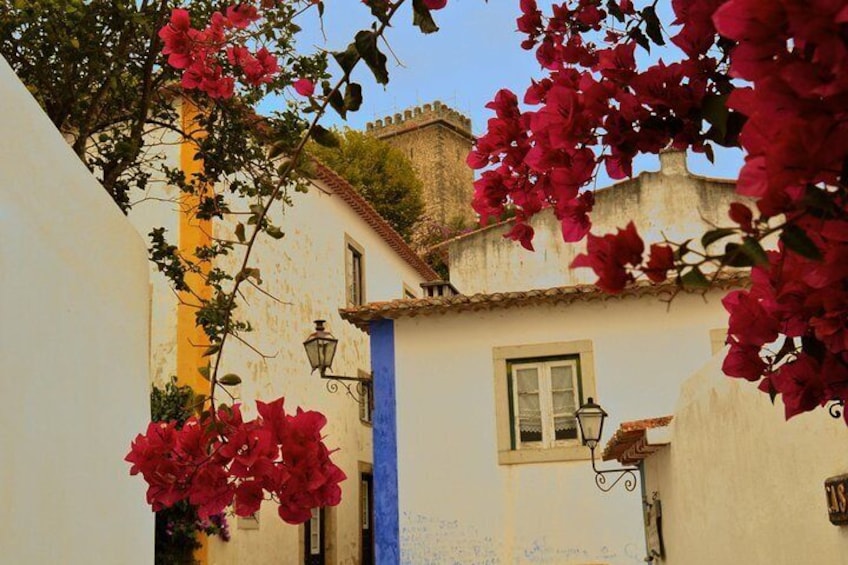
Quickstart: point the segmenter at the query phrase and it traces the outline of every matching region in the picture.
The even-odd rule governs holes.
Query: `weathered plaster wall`
[[[458,221],[464,221],[470,226],[475,224],[475,215],[471,207],[471,200],[473,193],[473,171],[465,164],[466,156],[472,150],[471,119],[437,101],[432,104],[416,107],[372,123],[367,124],[367,132],[399,149],[410,159],[417,174],[424,184],[425,213],[431,218],[444,225],[454,224]]]
[[[129,476],[129,467],[123,460],[135,435],[144,430],[149,417],[148,386],[148,341],[149,291],[144,244],[109,197],[78,159],[1,57],[0,60],[0,229],[0,392],[5,402],[0,414],[0,562],[20,564],[53,563],[81,564],[99,563],[148,564],[153,562],[153,516],[145,502],[145,487],[138,478]]]
[[[345,259],[346,235],[364,250],[365,300],[374,301],[402,298],[404,285],[420,294],[421,276],[389,247],[342,199],[327,188],[315,186],[306,194],[292,193],[293,206],[272,211],[273,220],[287,235],[281,240],[262,237],[253,253],[252,266],[260,268],[264,290],[282,301],[278,302],[247,285],[242,286],[247,303],[239,306],[238,314],[252,323],[256,330],[243,336],[248,343],[270,358],[265,359],[235,339],[228,342],[222,372],[240,374],[244,383],[234,389],[249,416],[255,415],[255,399],[270,400],[285,395],[287,409],[293,411],[298,406],[323,412],[329,421],[324,430],[328,446],[340,448],[332,457],[349,477],[342,485],[343,500],[340,506],[327,510],[329,563],[358,564],[360,553],[359,462],[372,462],[371,427],[359,421],[359,405],[341,391],[332,395],[317,374],[311,375],[302,343],[314,329],[313,320],[323,318],[340,342],[333,373],[356,376],[359,370],[371,371],[368,335],[340,320],[336,311],[345,305]],[[232,540],[227,544],[212,538],[208,562],[215,564],[302,564],[303,528],[282,523],[273,504],[264,504],[260,513],[259,529],[239,529],[237,519],[231,519]],[[154,285],[153,380],[160,382],[176,373],[176,298],[164,278],[155,272]],[[166,200],[176,198],[175,189],[155,184],[148,195],[155,198],[137,205],[131,215],[141,233],[147,233],[152,226],[166,225],[175,242],[178,225],[178,205]],[[230,226],[216,220],[214,224],[215,235],[234,239]],[[220,261],[219,266],[235,273],[241,258],[239,251],[234,257]],[[179,151],[167,142],[162,149],[165,158],[178,161]]]
[[[329,330],[341,341],[332,370],[336,374],[357,376],[358,371],[371,371],[368,335],[340,320],[337,312],[345,303],[345,235],[364,249],[365,300],[372,301],[402,298],[404,284],[418,291],[421,277],[392,251],[388,245],[339,197],[313,186],[308,194],[293,194],[293,204],[279,223],[286,237],[279,241],[264,238],[255,253],[255,266],[261,269],[265,290],[286,303],[279,304],[250,288],[244,290],[250,306],[244,310],[245,317],[253,322],[258,331],[244,337],[257,349],[275,357],[263,360],[246,347],[234,342],[225,359],[224,371],[238,373],[245,381],[238,392],[253,415],[254,398],[273,399],[285,394],[287,407],[292,411],[297,406],[318,410],[329,418],[325,433],[328,446],[341,448],[333,457],[349,478],[342,484],[343,502],[329,511],[336,532],[329,537],[331,562],[353,565],[359,561],[360,526],[358,462],[372,462],[371,427],[360,422],[358,403],[341,392],[331,395],[317,374],[311,374],[302,342],[314,328],[312,321],[319,318],[327,319]],[[229,544],[216,543],[212,548],[212,563],[264,564],[303,563],[295,549],[302,540],[302,528],[285,524],[278,518],[274,504],[264,504],[261,514],[259,530],[238,531]]]
[[[722,355],[717,356],[682,384],[671,430],[671,444],[645,460],[648,495],[658,492],[662,505],[662,526],[666,557],[657,563],[676,565],[705,565],[717,563],[744,563],[750,565],[812,564],[833,565],[848,563],[848,526],[837,527],[829,523],[824,486],[825,478],[848,472],[844,446],[848,440],[848,431],[843,421],[832,418],[822,409],[785,421],[781,400],[772,405],[767,395],[756,390],[755,384],[723,377],[720,367]]]
[[[604,234],[626,226],[629,221],[634,221],[648,248],[650,243],[661,241],[664,234],[669,240],[678,242],[710,229],[710,224],[730,225],[727,215],[729,204],[737,199],[732,182],[711,180],[691,175],[686,172],[684,154],[679,152],[662,153],[660,171],[642,173],[636,178],[596,191],[596,203],[592,213],[593,233]],[[576,256],[585,251],[585,240],[577,244],[567,244],[562,241],[560,224],[549,208],[533,218],[531,224],[535,231],[534,246],[538,251],[530,252],[502,235],[511,229],[511,224],[494,226],[463,237],[449,245],[450,281],[463,293],[512,291],[591,283],[597,279],[591,269],[570,270],[568,266]]]
[[[606,495],[595,488],[589,461],[498,465],[492,353],[494,347],[592,340],[598,400],[611,415],[605,429],[614,430],[619,422],[672,412],[681,378],[711,357],[710,329],[724,325],[725,315],[717,295],[680,295],[671,306],[649,297],[557,306],[540,306],[483,312],[396,319],[397,428],[401,561],[408,564],[481,563],[640,564],[645,556],[638,491],[630,494],[619,487]]]

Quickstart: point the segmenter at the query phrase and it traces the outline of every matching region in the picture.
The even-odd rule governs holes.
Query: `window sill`
[[[565,446],[542,449],[531,449],[500,451],[498,453],[498,461],[499,465],[508,465],[534,463],[542,463],[568,461],[577,461],[590,460],[591,454],[589,448],[581,445]]]

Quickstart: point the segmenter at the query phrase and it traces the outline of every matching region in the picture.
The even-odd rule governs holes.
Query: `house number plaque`
[[[831,522],[836,525],[844,525],[848,524],[848,474],[844,474],[826,479],[825,484],[825,488],[829,518]]]

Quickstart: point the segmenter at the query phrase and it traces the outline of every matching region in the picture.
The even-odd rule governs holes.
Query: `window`
[[[589,459],[589,449],[581,445],[574,411],[590,396],[596,396],[592,344],[587,340],[493,348],[498,456],[499,464],[508,464]]]
[[[305,565],[324,565],[325,561],[325,554],[324,525],[325,511],[323,508],[313,508],[310,520],[306,521],[304,525],[304,544],[305,548],[304,555],[305,559],[304,561]]]
[[[358,389],[361,394],[359,405],[359,417],[362,422],[368,424],[372,424],[373,412],[373,385],[370,380],[368,381],[364,381],[359,384]],[[359,369],[358,374],[359,378],[369,378],[370,374]]]
[[[365,303],[364,288],[364,254],[363,249],[349,238],[346,238],[345,263],[346,297],[347,306],[358,306]]]
[[[578,406],[577,399],[579,394],[578,373],[578,358],[565,359],[527,363],[523,362],[510,363],[510,379],[509,386],[512,392],[510,407],[510,417],[513,424],[512,429],[511,445],[515,448],[538,447],[544,448],[572,443],[578,440],[577,422],[574,414]]]

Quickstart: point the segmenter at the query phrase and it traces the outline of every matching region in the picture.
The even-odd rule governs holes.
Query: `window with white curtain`
[[[578,429],[575,412],[579,405],[580,394],[579,371],[579,360],[575,358],[556,359],[533,361],[518,360],[509,363],[510,372],[512,441],[513,449],[532,448],[547,448],[558,446],[575,444],[578,440]]]

